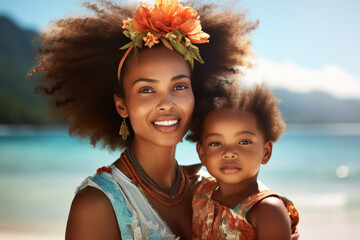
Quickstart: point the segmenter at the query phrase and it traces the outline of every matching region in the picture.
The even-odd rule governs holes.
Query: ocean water
[[[52,230],[64,233],[69,208],[76,188],[87,176],[94,174],[97,168],[110,164],[118,158],[120,153],[92,147],[87,140],[81,140],[67,136],[67,127],[0,126],[0,231],[12,229],[17,232],[26,229]],[[322,125],[289,125],[286,133],[280,141],[274,144],[273,153],[269,163],[261,168],[259,175],[259,179],[271,188],[293,200],[300,213],[300,229],[305,233],[305,239],[313,239],[306,236],[316,236],[316,228],[312,228],[312,224],[317,224],[317,229],[323,227],[330,234],[342,236],[346,232],[353,231],[353,235],[360,234],[360,205],[360,124],[324,124]],[[183,141],[178,147],[176,156],[180,164],[185,165],[199,163],[194,144]],[[326,239],[323,234],[319,232],[320,239]],[[48,226],[52,224],[59,227],[54,229]]]

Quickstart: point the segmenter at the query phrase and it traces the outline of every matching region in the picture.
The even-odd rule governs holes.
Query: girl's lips
[[[223,167],[220,169],[223,173],[228,174],[232,174],[237,173],[241,171],[241,168],[239,168],[235,166],[226,166],[224,167]]]

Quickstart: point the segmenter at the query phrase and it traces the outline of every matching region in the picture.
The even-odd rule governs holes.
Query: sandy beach
[[[335,240],[343,239],[350,240],[358,240],[360,233],[360,211],[358,210],[350,213],[346,213],[340,209],[332,211],[321,209],[315,210],[298,208],[300,215],[300,222],[299,227],[300,239],[309,240],[320,240],[318,239]],[[62,223],[43,223],[39,222],[35,223],[5,222],[0,222],[0,239],[9,240],[57,240],[64,239],[66,220]]]
[[[0,221],[0,239],[3,240],[57,240],[64,239],[66,220],[60,222],[35,222],[29,223],[31,222],[9,221]]]

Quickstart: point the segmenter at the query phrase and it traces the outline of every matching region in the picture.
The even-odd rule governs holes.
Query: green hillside
[[[32,44],[34,38],[39,34],[33,31],[22,29],[15,25],[12,21],[5,17],[0,17],[0,28],[2,33],[0,37],[0,124],[36,124],[59,123],[59,121],[50,113],[44,100],[41,96],[34,94],[35,80],[29,81],[25,78],[27,72],[34,65],[34,53],[37,47]],[[332,96],[322,92],[314,92],[306,94],[295,93],[280,89],[275,89],[275,94],[283,100],[280,106],[285,120],[289,123],[305,123],[360,122],[360,100],[340,100]]]
[[[33,65],[34,63],[34,53],[36,48],[32,43],[34,38],[39,34],[33,31],[21,29],[8,19],[0,16],[0,28],[2,33],[0,37],[0,124],[27,123],[50,123],[55,122],[55,118],[49,116],[46,105],[39,95],[34,94],[34,82],[26,80],[26,74]]]
[[[326,93],[317,91],[304,94],[292,92],[281,89],[274,89],[275,95],[282,100],[280,107],[284,117],[288,123],[360,123],[360,100],[355,99],[341,100],[334,97]]]

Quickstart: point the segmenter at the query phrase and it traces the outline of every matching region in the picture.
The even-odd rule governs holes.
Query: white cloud
[[[292,62],[277,63],[264,59],[258,58],[254,63],[254,68],[247,70],[244,78],[244,82],[251,85],[251,83],[264,81],[268,83],[271,87],[282,88],[292,91],[297,92],[323,91],[340,98],[360,98],[360,79],[340,68],[335,66],[329,65],[317,70],[302,67]]]

